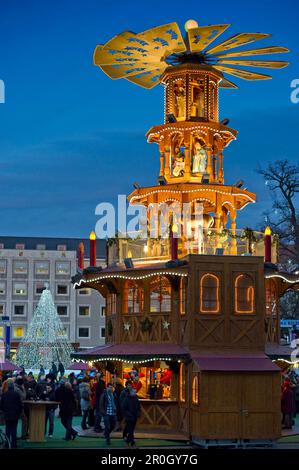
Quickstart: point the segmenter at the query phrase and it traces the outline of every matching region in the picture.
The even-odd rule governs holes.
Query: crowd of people
[[[58,412],[65,431],[65,441],[74,440],[79,433],[73,427],[73,416],[81,416],[81,425],[82,431],[91,428],[97,433],[103,433],[107,445],[111,445],[111,434],[113,430],[122,432],[123,439],[128,447],[135,447],[134,432],[137,420],[140,415],[140,405],[137,393],[137,384],[132,380],[127,380],[124,387],[120,378],[113,375],[111,383],[105,383],[102,372],[87,375],[82,371],[77,377],[73,371],[66,379],[63,368],[52,367],[47,375],[42,365],[36,380],[32,372],[26,373],[23,367],[17,376],[3,377],[0,389],[0,410],[5,426],[5,433],[12,449],[17,447],[17,429],[18,421],[21,420],[21,439],[27,439],[29,435],[29,421],[30,405],[27,401],[36,400],[41,400],[49,402],[46,408],[45,433],[49,438],[53,437],[55,430],[55,416]]]

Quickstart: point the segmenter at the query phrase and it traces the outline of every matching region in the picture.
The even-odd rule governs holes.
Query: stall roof
[[[71,356],[74,358],[92,360],[124,358],[138,360],[153,358],[168,358],[172,359],[185,358],[189,357],[189,352],[179,345],[175,344],[164,343],[158,344],[159,343],[135,344],[129,343],[131,344],[110,344],[75,353]]]
[[[232,371],[245,371],[259,372],[268,371],[280,371],[279,367],[274,364],[268,357],[259,355],[253,356],[252,357],[246,356],[208,356],[206,355],[202,356],[198,355],[198,356],[192,358],[197,364],[200,370],[205,371],[221,371],[225,372]]]

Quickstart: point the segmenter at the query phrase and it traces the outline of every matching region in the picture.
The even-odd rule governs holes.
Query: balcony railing
[[[199,240],[186,239],[182,237],[178,239],[178,259],[190,254],[217,255],[243,255],[264,256],[264,235],[262,232],[243,230],[224,230],[220,233],[215,229],[203,230],[203,233]],[[116,238],[108,240],[108,265],[123,263],[125,258],[132,258],[133,262],[142,264],[159,262],[171,259],[171,247],[169,238],[150,238],[146,239],[138,237],[138,233],[134,232],[134,238]],[[277,240],[272,238],[272,262],[276,264],[277,258]]]

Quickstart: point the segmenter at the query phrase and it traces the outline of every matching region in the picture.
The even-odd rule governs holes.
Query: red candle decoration
[[[266,263],[271,263],[271,230],[269,226],[267,226],[265,230],[265,236],[264,240],[265,248],[265,259],[264,259]]]
[[[81,242],[78,247],[78,255],[77,253],[78,261],[78,266],[82,271],[84,268],[84,246],[83,242]]]
[[[90,266],[92,267],[96,266],[96,235],[94,231],[93,230],[90,234]]]
[[[171,259],[173,260],[177,260],[178,258],[178,240],[177,235],[178,229],[176,225],[174,224],[170,226],[170,234],[171,252]]]

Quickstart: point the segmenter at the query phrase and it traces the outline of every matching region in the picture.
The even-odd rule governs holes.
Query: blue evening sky
[[[91,63],[95,45],[104,42],[123,30],[138,32],[176,20],[182,29],[187,19],[194,18],[201,24],[233,23],[230,29],[224,33],[223,38],[242,32],[259,32],[272,33],[273,37],[254,44],[254,47],[282,45],[291,48],[291,54],[280,54],[269,58],[291,60],[291,65],[285,69],[269,72],[275,77],[271,81],[248,82],[235,78],[240,90],[221,90],[220,103],[221,118],[230,117],[230,126],[239,131],[238,140],[230,145],[225,154],[225,180],[228,185],[244,178],[246,188],[257,193],[258,202],[241,211],[237,226],[258,226],[263,210],[271,205],[271,199],[260,176],[255,173],[256,165],[285,157],[295,163],[298,159],[298,128],[299,104],[290,103],[291,81],[299,77],[298,2],[294,0],[279,2],[256,0],[247,1],[215,0],[208,2],[174,0],[167,2],[153,0],[149,2],[89,0],[0,0],[0,77],[6,85],[6,103],[0,105],[0,235],[62,236],[86,237],[96,224],[95,206],[102,201],[114,202],[116,194],[131,193],[133,181],[145,186],[155,184],[159,168],[158,150],[156,144],[146,144],[145,134],[150,127],[163,121],[163,94],[160,86],[148,91],[124,80],[112,81]]]

